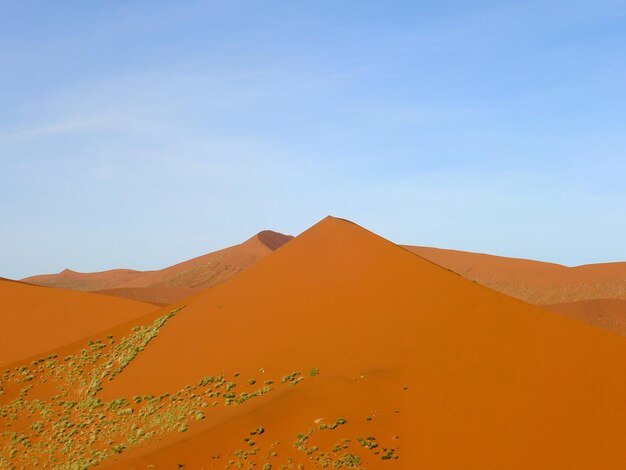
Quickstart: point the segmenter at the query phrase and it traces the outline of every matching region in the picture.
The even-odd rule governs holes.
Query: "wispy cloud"
[[[65,135],[79,133],[84,131],[107,127],[105,123],[90,119],[72,119],[53,123],[44,124],[37,126],[29,127],[11,132],[0,134],[0,141],[20,141],[33,139],[37,139],[43,137]]]

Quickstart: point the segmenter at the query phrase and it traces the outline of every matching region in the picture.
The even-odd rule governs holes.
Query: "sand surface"
[[[141,316],[157,309],[154,305],[123,299],[74,291],[34,286],[19,282],[0,279],[0,297],[3,307],[0,313],[0,364],[13,362],[17,360],[39,354]]]
[[[142,302],[151,303],[160,306],[168,305],[176,302],[182,299],[189,297],[204,289],[200,288],[178,287],[120,287],[118,288],[107,289],[91,291],[95,293],[130,299]]]
[[[320,451],[337,458],[345,451],[331,449],[343,442],[367,469],[553,469],[557,468],[612,469],[626,467],[623,424],[626,420],[626,338],[523,302],[470,281],[345,220],[329,217],[229,280],[185,300],[186,306],[163,324],[157,334],[112,381],[103,381],[98,397],[110,404],[121,398],[178,392],[171,398],[207,396],[197,384],[206,376],[221,376],[233,381],[236,393],[251,394],[268,379],[273,380],[267,392],[241,403],[203,408],[202,420],[189,419],[184,428],[126,449],[101,465],[107,468],[231,468],[270,464],[272,469],[291,463],[321,469]],[[171,310],[167,307],[101,333],[100,337],[126,335],[133,325],[148,324]],[[53,390],[53,384],[42,382],[29,392],[42,399]],[[81,346],[77,344],[58,349],[59,358]],[[13,428],[27,429],[28,420],[19,418]],[[15,398],[18,389],[10,388],[5,399]],[[189,417],[197,416],[198,410],[189,409]],[[254,456],[244,453],[258,448]]]
[[[544,305],[544,308],[581,320],[599,327],[607,329],[621,334],[626,336],[626,300],[622,299],[591,299],[559,304]]]
[[[170,304],[228,279],[259,259],[273,252],[293,237],[268,230],[260,232],[243,243],[191,259],[160,270],[150,271],[137,271],[125,269],[118,269],[94,273],[80,273],[66,269],[60,273],[32,276],[21,280],[30,284],[97,292],[161,305]]]
[[[142,272],[128,269],[116,269],[99,272],[87,273],[78,272],[68,269],[66,269],[61,272],[56,274],[46,274],[33,276],[22,279],[22,281],[30,284],[51,287],[57,287],[61,288],[85,291],[92,291],[113,288],[130,280],[142,275]]]
[[[573,302],[580,300],[626,298],[626,262],[604,263],[568,267],[561,265],[530,260],[495,256],[485,254],[416,246],[404,246],[409,250],[444,267],[448,268],[469,279],[474,280],[486,286],[533,304],[551,304]]]

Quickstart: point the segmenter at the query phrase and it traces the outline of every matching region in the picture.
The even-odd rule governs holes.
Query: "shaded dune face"
[[[65,344],[144,315],[157,309],[152,305],[128,300],[61,289],[51,289],[8,280],[0,280],[0,297],[2,304],[0,315],[0,363],[8,363],[42,353]]]
[[[286,235],[276,232],[265,230],[256,235],[259,241],[273,251],[277,249],[293,238],[292,236]]]
[[[119,269],[95,273],[82,273],[66,270],[58,274],[43,275],[26,278],[22,281],[33,284],[89,291],[162,305],[171,304],[226,280],[260,259],[279,248],[293,237],[270,231],[263,231],[243,243],[198,257],[160,270],[143,272],[124,269]]]

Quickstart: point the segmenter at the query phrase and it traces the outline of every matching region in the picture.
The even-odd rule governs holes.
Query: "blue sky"
[[[574,264],[626,260],[626,7],[623,1],[505,1],[387,2],[337,1],[236,1],[0,2],[0,276],[16,278],[69,268],[85,272],[120,267],[154,269],[239,242],[265,228],[297,234],[329,213],[350,219],[398,243],[429,245]]]

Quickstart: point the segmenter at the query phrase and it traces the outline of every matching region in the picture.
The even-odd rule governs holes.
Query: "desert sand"
[[[294,237],[267,230],[258,233],[243,243],[201,256],[155,271],[137,271],[126,269],[118,269],[94,273],[79,273],[66,269],[60,273],[32,276],[21,280],[31,284],[98,292],[103,294],[117,296],[162,305],[170,304],[228,279],[259,259],[272,252]]]
[[[255,463],[261,468],[322,468],[326,462],[331,468],[528,469],[580,468],[613,469],[626,466],[622,430],[626,415],[626,342],[623,337],[506,296],[451,272],[348,221],[329,217],[235,276],[179,304],[159,310],[93,336],[88,351],[81,342],[59,348],[47,359],[9,365],[0,402],[13,429],[31,436],[32,444],[11,443],[7,461],[19,465],[29,456],[37,455],[37,442],[55,445],[44,433],[52,424],[32,425],[30,399],[62,421],[57,440],[65,443],[54,455],[96,455],[104,468],[246,468]],[[23,393],[13,379],[27,377],[32,388]],[[90,431],[101,418],[101,434]],[[70,386],[84,387],[86,399]],[[92,384],[81,385],[81,377],[91,377]],[[68,390],[69,403],[57,390]]]
[[[524,259],[503,257],[485,254],[418,246],[404,246],[409,250],[469,279],[506,294],[605,329],[625,334],[626,303],[624,302],[626,291],[626,263],[622,262],[584,265],[573,267]]]
[[[65,269],[58,274],[45,274],[32,276],[22,279],[24,283],[49,287],[54,287],[85,291],[90,291],[113,288],[134,278],[141,276],[144,272],[127,269],[116,269],[91,273],[85,273],[77,272],[69,269]]]
[[[622,299],[590,299],[567,303],[546,305],[544,308],[581,320],[599,327],[614,331],[626,336],[626,300]]]
[[[202,288],[193,288],[181,286],[182,287],[123,287],[99,290],[91,291],[95,293],[134,300],[144,302],[151,303],[158,306],[168,305],[180,300],[191,296],[203,290]]]
[[[524,259],[503,257],[486,254],[407,245],[404,247],[416,254],[454,271],[470,280],[474,280],[486,286],[533,304],[544,305],[580,301],[578,300],[626,298],[626,262],[590,264],[572,267]]]
[[[39,354],[120,324],[141,316],[156,309],[153,305],[117,298],[67,290],[34,286],[19,282],[0,279],[0,296],[3,306],[0,316],[0,367],[4,364]]]

